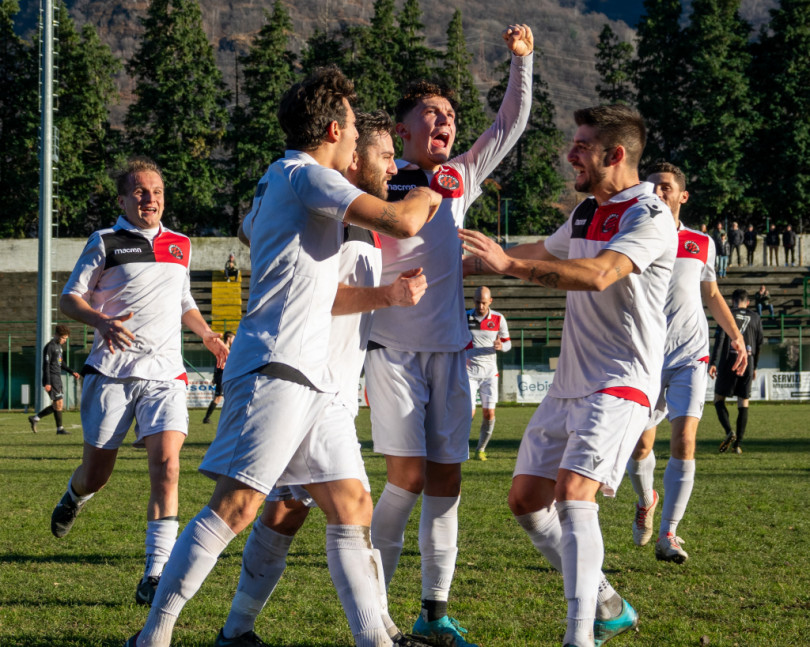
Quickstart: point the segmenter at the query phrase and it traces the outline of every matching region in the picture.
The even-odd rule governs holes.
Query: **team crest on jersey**
[[[683,248],[689,253],[694,255],[699,254],[701,250],[699,245],[696,241],[692,240],[686,240],[683,245]]]
[[[485,328],[488,330],[498,330],[498,326],[495,321],[490,320],[485,322]]]
[[[456,198],[462,196],[464,191],[463,183],[460,174],[454,168],[448,167],[441,167],[434,177],[430,187],[445,198]]]
[[[603,221],[602,226],[602,233],[610,233],[615,232],[618,227],[620,216],[619,214],[611,214]]]
[[[183,252],[181,248],[175,244],[171,244],[168,249],[170,255],[179,260],[183,260]]]

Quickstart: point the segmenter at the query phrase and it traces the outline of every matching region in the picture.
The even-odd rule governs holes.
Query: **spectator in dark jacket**
[[[770,297],[769,292],[764,284],[761,284],[759,290],[755,295],[755,301],[758,314],[762,317],[762,310],[765,308],[769,309],[770,315],[772,318],[774,315],[774,310],[773,306],[770,302]]]
[[[778,266],[778,254],[780,241],[778,232],[774,223],[770,228],[770,229],[765,238],[765,244],[768,250],[768,264],[772,266]]]
[[[720,241],[717,252],[718,264],[717,274],[718,278],[726,278],[726,270],[728,263],[730,252],[730,246],[725,233],[722,233],[720,237]]]
[[[723,224],[721,222],[717,222],[715,226],[710,235],[713,241],[714,241],[716,254],[715,269],[719,269],[719,262],[721,254],[721,238],[725,236],[725,232],[723,228]]]
[[[741,267],[740,249],[743,243],[744,237],[743,232],[739,227],[737,221],[733,222],[730,230],[728,234],[728,240],[731,252],[729,256],[729,262],[732,262],[734,253],[736,250],[737,260],[737,265]]]
[[[797,238],[795,233],[792,229],[791,225],[787,225],[785,230],[782,235],[782,244],[785,250],[785,266],[795,266],[795,247]]]
[[[757,245],[757,234],[753,225],[749,224],[743,236],[743,243],[747,250],[747,264],[750,266],[754,264],[755,252]]]

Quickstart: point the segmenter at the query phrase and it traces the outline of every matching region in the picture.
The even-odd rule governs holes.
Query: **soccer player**
[[[483,461],[487,460],[485,450],[493,434],[495,422],[495,409],[498,399],[498,378],[496,352],[505,352],[511,349],[511,343],[506,318],[500,313],[490,309],[492,301],[490,289],[485,286],[479,286],[476,291],[474,300],[475,308],[466,311],[468,325],[472,339],[471,345],[467,347],[467,372],[470,383],[473,417],[475,410],[476,394],[480,393],[482,408],[482,420],[476,452],[476,459]]]
[[[199,469],[217,482],[211,500],[182,531],[164,572],[144,628],[125,643],[130,647],[168,647],[177,617],[185,604],[197,591],[230,541],[255,520],[259,507],[275,485],[303,485],[327,517],[326,548],[328,566],[358,647],[390,646],[391,640],[382,622],[381,598],[375,584],[369,529],[372,507],[363,483],[364,469],[357,457],[356,436],[344,432],[333,439],[322,437],[329,424],[322,418],[337,389],[327,367],[330,343],[331,311],[338,287],[339,249],[344,237],[344,222],[400,237],[416,233],[439,207],[440,197],[428,188],[417,188],[397,203],[387,203],[354,187],[342,174],[353,162],[357,133],[351,102],[355,97],[352,83],[334,66],[321,68],[283,94],[277,116],[287,138],[287,153],[271,165],[258,184],[253,206],[240,227],[240,237],[250,245],[252,271],[247,312],[240,325],[224,375],[225,400],[216,436]]]
[[[732,341],[724,329],[718,327],[715,333],[715,340],[710,360],[709,375],[712,379],[717,379],[715,388],[714,405],[721,425],[727,434],[719,448],[719,453],[725,453],[731,446],[736,454],[742,454],[740,445],[747,426],[749,401],[763,339],[762,323],[759,315],[748,308],[750,302],[747,291],[737,288],[732,294],[732,312],[737,326],[744,337],[744,351],[748,358],[746,370],[742,373],[734,369],[741,361],[738,355],[743,352]],[[728,411],[725,404],[726,397],[737,397],[738,415],[736,422],[736,433],[732,430]]]
[[[680,219],[681,205],[686,203],[689,197],[684,173],[675,165],[663,161],[651,169],[646,181],[654,183],[656,194],[671,210],[678,233],[678,245],[673,273],[669,286],[664,310],[667,322],[661,390],[655,409],[627,465],[630,480],[638,497],[632,531],[635,544],[643,547],[649,542],[653,531],[653,514],[658,501],[658,494],[653,488],[655,461],[653,449],[657,426],[667,416],[671,424],[670,456],[663,478],[665,493],[660,528],[654,554],[658,560],[681,563],[689,557],[680,545],[682,541],[676,534],[678,525],[684,515],[694,484],[696,434],[704,406],[709,355],[709,333],[703,305],[708,307],[714,318],[730,337],[735,348],[744,350],[744,342],[732,315],[717,285],[714,267],[715,246],[709,236],[684,226]],[[747,358],[743,352],[738,358],[737,371],[744,371]]]
[[[214,371],[213,382],[215,389],[214,397],[209,405],[203,421],[204,424],[210,424],[211,420],[211,416],[216,408],[223,401],[222,379],[224,371],[224,367],[217,366]],[[229,351],[236,333],[230,331],[226,331],[223,336],[223,342]]]
[[[478,232],[460,230],[465,249],[477,257],[467,262],[472,270],[506,274],[568,292],[559,364],[549,392],[531,419],[521,443],[509,498],[509,507],[534,544],[563,576],[568,609],[564,645],[579,647],[597,646],[638,624],[637,612],[618,595],[601,572],[604,549],[598,518],[597,491],[613,496],[659,392],[666,322],[663,310],[675,256],[677,235],[668,207],[655,195],[652,184],[639,182],[637,167],[647,136],[642,116],[625,105],[585,108],[574,113],[577,129],[567,158],[575,170],[575,190],[592,195],[576,207],[567,222],[546,240],[504,251],[498,244]]]
[[[358,412],[357,387],[363,363],[373,310],[393,306],[404,307],[416,304],[427,288],[426,279],[418,268],[400,275],[392,284],[380,286],[381,264],[379,237],[355,226],[348,226],[340,249],[339,290],[333,309],[329,365],[339,386],[338,396],[323,418],[332,426],[323,436],[334,437],[337,430],[355,435],[354,420]],[[286,558],[293,538],[305,521],[313,501],[301,486],[273,488],[268,496],[261,516],[254,524],[243,553],[243,563],[238,587],[226,622],[215,642],[216,647],[252,647],[264,644],[254,631],[255,619],[272,593],[286,566]],[[346,172],[347,179],[361,189],[381,199],[387,199],[388,182],[395,173],[393,135],[393,123],[385,111],[357,114],[356,126],[359,134],[354,161]],[[382,618],[394,643],[401,646],[421,644],[401,634],[385,612]],[[386,593],[380,564],[377,571],[380,594],[385,601]],[[364,479],[364,488],[369,489],[368,481]],[[375,550],[375,562],[380,563]]]
[[[93,346],[82,372],[84,379],[81,413],[84,438],[83,460],[71,477],[66,491],[52,513],[51,530],[56,537],[65,537],[88,500],[108,482],[115,465],[117,454],[134,419],[137,445],[146,447],[150,481],[150,496],[147,508],[146,569],[135,593],[138,604],[149,604],[177,535],[179,454],[189,428],[186,404],[186,376],[181,355],[181,324],[197,333],[222,366],[229,351],[204,320],[191,295],[189,275],[191,248],[189,239],[164,227],[161,223],[165,205],[164,180],[158,165],[146,158],[133,158],[117,178],[118,203],[124,213],[112,228],[96,231],[89,239],[61,295],[60,308],[68,316],[96,329]]]
[[[430,186],[444,198],[438,214],[419,235],[407,240],[382,239],[383,282],[389,282],[407,268],[423,267],[430,285],[422,301],[405,313],[389,308],[374,316],[366,364],[366,385],[371,411],[374,450],[385,455],[388,480],[375,508],[372,526],[372,544],[381,551],[386,583],[390,583],[399,560],[408,518],[420,495],[424,492],[419,530],[419,543],[422,560],[422,609],[412,632],[416,634],[450,633],[457,647],[468,646],[455,622],[447,614],[448,597],[456,562],[461,463],[467,459],[471,414],[465,350],[471,338],[465,322],[460,245],[455,234],[462,224],[465,212],[481,192],[480,185],[514,145],[527,124],[531,103],[533,35],[526,25],[512,25],[502,35],[512,55],[509,85],[494,124],[480,137],[468,152],[451,159],[451,151],[456,133],[455,110],[447,92],[432,83],[416,82],[410,85],[396,107],[397,132],[404,146],[395,182],[389,186],[391,200],[413,187]]]
[[[45,346],[43,350],[42,383],[51,400],[52,404],[28,418],[33,433],[38,433],[37,423],[44,417],[53,413],[56,425],[56,435],[65,435],[70,433],[63,428],[62,415],[64,400],[61,372],[69,374],[77,379],[81,376],[63,363],[63,356],[62,347],[69,338],[70,330],[67,325],[60,324],[55,327],[55,336]]]

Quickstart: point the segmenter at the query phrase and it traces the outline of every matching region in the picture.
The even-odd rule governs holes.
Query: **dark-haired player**
[[[62,421],[62,414],[64,402],[63,386],[60,373],[65,372],[77,379],[81,376],[63,363],[63,346],[69,338],[70,330],[67,325],[60,324],[55,327],[55,336],[45,346],[43,350],[42,383],[51,400],[52,404],[28,418],[29,422],[34,433],[38,431],[37,423],[44,417],[53,413],[56,426],[56,434],[65,435],[69,433],[64,428]]]

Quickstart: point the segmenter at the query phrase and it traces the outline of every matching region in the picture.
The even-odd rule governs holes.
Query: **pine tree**
[[[691,52],[687,93],[689,124],[687,147],[683,167],[690,180],[690,211],[698,213],[709,222],[721,219],[728,208],[738,208],[743,196],[743,187],[739,179],[745,142],[751,138],[755,125],[755,116],[751,108],[747,74],[750,58],[747,48],[747,41],[750,28],[738,15],[739,0],[695,0],[690,24],[686,36]]]
[[[596,61],[595,67],[601,78],[601,82],[595,88],[601,101],[611,104],[620,103],[628,105],[635,105],[635,94],[633,86],[633,46],[629,43],[620,41],[609,25],[605,24],[600,34],[597,46]]]
[[[371,111],[377,109],[382,109],[392,113],[399,96],[397,81],[400,76],[399,42],[400,34],[395,22],[394,9],[394,0],[374,0],[374,14],[368,27],[354,29],[351,34],[354,47],[354,55],[346,72],[354,81],[359,100],[357,106],[361,110]]]
[[[232,153],[234,201],[231,228],[234,232],[238,228],[239,218],[249,207],[256,184],[270,163],[284,153],[285,137],[276,116],[281,97],[295,80],[295,55],[287,48],[293,26],[290,16],[281,0],[276,0],[272,13],[266,16],[267,21],[260,31],[249,52],[240,58],[244,80],[243,89],[246,103],[235,107],[232,117],[232,127],[228,137]]]
[[[136,102],[130,107],[125,120],[132,152],[151,156],[163,169],[167,185],[168,200],[164,220],[169,226],[191,233],[228,229],[229,222],[221,203],[225,201],[223,165],[214,157],[226,131],[228,93],[215,63],[213,50],[202,28],[201,12],[197,0],[152,0],[144,23],[145,31],[140,48],[128,65],[129,72],[136,80]]]
[[[79,34],[63,2],[59,2],[56,7],[59,39],[58,109],[54,122],[59,134],[58,162],[55,177],[58,181],[58,210],[54,215],[54,220],[59,222],[59,236],[84,237],[96,229],[112,224],[118,211],[115,201],[116,189],[110,173],[115,164],[115,151],[120,141],[109,125],[109,106],[118,101],[118,91],[113,76],[121,67],[121,63],[115,58],[106,44],[102,43],[94,28],[87,23]]]
[[[474,79],[469,67],[472,58],[467,49],[463,31],[461,10],[455,10],[447,31],[447,46],[443,61],[441,76],[445,83],[456,91],[458,104],[456,118],[457,132],[454,149],[459,153],[467,151],[489,125]]]
[[[301,66],[304,76],[308,75],[318,67],[334,64],[347,73],[351,47],[347,45],[345,37],[348,33],[344,30],[333,34],[317,28],[308,39],[301,55]]]
[[[555,109],[548,93],[548,85],[536,70],[533,74],[533,100],[527,127],[516,145],[496,169],[494,175],[501,188],[501,199],[510,199],[510,233],[525,235],[551,233],[566,217],[554,204],[564,188],[564,181],[559,169],[559,152],[563,145],[563,136],[554,123]],[[504,73],[500,82],[489,91],[488,100],[491,110],[496,111],[503,100],[509,77],[509,61],[502,65]],[[535,56],[542,56],[535,47]]]
[[[638,27],[635,66],[635,82],[637,89],[637,106],[648,127],[648,140],[642,165],[650,161],[664,160],[678,164],[682,163],[682,150],[688,127],[688,114],[683,95],[688,76],[685,45],[686,41],[680,25],[682,9],[680,0],[644,0],[646,14],[641,17]]]
[[[397,17],[399,28],[396,34],[399,60],[399,73],[395,83],[400,91],[412,80],[430,78],[434,63],[442,56],[439,52],[426,46],[424,34],[424,28],[419,0],[407,0]]]
[[[792,224],[795,231],[806,231],[802,226],[810,199],[810,116],[810,65],[806,55],[810,48],[810,6],[805,0],[781,0],[779,8],[772,11],[768,32],[761,35],[760,45],[756,50],[751,74],[752,86],[757,95],[757,104],[761,126],[754,148],[745,156],[747,175],[751,180],[749,200],[757,200],[750,210],[753,218],[749,219],[764,228],[766,216],[781,224]]]
[[[20,9],[17,0],[1,0],[0,5],[0,82],[4,90],[0,94],[0,192],[3,197],[3,216],[0,220],[0,237],[6,238],[13,237],[36,236],[38,213],[38,126],[39,122],[38,109],[36,51],[14,33],[14,18]]]

